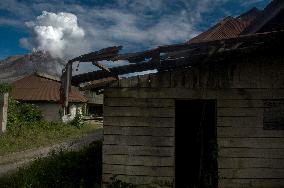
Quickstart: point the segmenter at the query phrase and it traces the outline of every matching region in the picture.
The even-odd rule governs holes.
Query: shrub
[[[4,93],[9,92],[12,90],[12,86],[10,84],[4,83],[0,83],[0,93]]]
[[[21,116],[20,114],[19,118],[21,122],[32,123],[38,121],[42,119],[42,115],[40,110],[39,109],[37,105],[31,104],[23,103],[19,105],[20,109],[19,109]]]
[[[14,127],[14,128],[22,125],[23,124],[29,124],[34,123],[38,121],[42,120],[42,116],[41,112],[37,106],[33,104],[24,103],[20,103],[9,97],[8,106],[8,110],[7,125],[8,129]]]
[[[74,126],[78,128],[79,128],[83,125],[82,120],[81,122],[82,117],[78,109],[76,110],[76,114],[74,118],[70,123],[70,125]]]
[[[70,125],[74,126],[78,128],[80,128],[82,125],[81,120],[81,116],[77,114],[76,115],[72,121],[71,120]]]

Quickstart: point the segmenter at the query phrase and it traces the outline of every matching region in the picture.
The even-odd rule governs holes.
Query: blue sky
[[[186,41],[214,24],[221,19],[227,16],[236,16],[254,7],[262,9],[269,3],[269,0],[80,0],[82,1],[70,0],[61,1],[53,0],[0,0],[0,60],[12,55],[28,53],[33,49],[56,49],[58,45],[64,45],[60,50],[69,52],[58,54],[67,58],[71,58],[78,55],[110,46],[117,45],[124,45],[124,52],[142,50],[152,48],[159,45],[178,43]],[[59,16],[64,16],[73,18],[75,30],[70,34],[70,30],[71,26],[66,26],[62,36],[67,38],[63,40],[59,40],[65,44],[57,43],[51,44],[53,40],[41,39],[45,35],[39,33],[38,26],[51,24],[54,27],[60,26]],[[50,23],[54,20],[58,21],[58,25]],[[71,13],[59,15],[60,12]]]

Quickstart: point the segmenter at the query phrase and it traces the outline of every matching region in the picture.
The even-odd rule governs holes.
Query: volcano
[[[20,55],[11,56],[5,59],[0,61],[0,82],[5,83],[10,83],[22,78],[28,75],[30,75],[36,72],[39,72],[58,77],[61,75],[62,68],[63,68],[66,62],[63,59],[57,58],[52,57],[48,52],[38,51],[30,54]]]

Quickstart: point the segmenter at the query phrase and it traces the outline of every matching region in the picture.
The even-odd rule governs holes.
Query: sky
[[[79,55],[111,46],[119,45],[123,45],[123,52],[132,52],[154,48],[160,45],[179,43],[186,41],[215,24],[223,18],[227,16],[237,16],[246,11],[254,7],[262,9],[269,3],[269,0],[79,0],[0,0],[0,60],[12,55],[29,53],[34,50],[43,50],[48,51],[54,56],[69,59]]]

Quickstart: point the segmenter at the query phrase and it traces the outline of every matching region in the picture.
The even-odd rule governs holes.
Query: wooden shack
[[[206,153],[215,141],[218,147],[216,160],[217,164],[215,171],[218,171],[218,187],[284,187],[284,57],[279,46],[274,43],[276,47],[270,46],[262,47],[252,51],[248,50],[225,51],[208,59],[203,59],[198,65],[164,71],[154,74],[133,77],[117,81],[109,88],[105,88],[104,111],[103,175],[103,183],[109,183],[112,177],[128,182],[141,185],[150,184],[174,185],[178,188],[183,186],[186,181],[188,186],[193,187],[200,184],[198,177],[201,169],[206,168]],[[214,163],[214,155],[210,162]],[[213,188],[217,186],[213,180]],[[269,37],[273,43],[273,37]]]
[[[102,184],[104,186],[116,180],[143,186],[184,188],[188,187],[253,188],[275,188],[284,187],[284,60],[283,52],[284,30],[284,0],[273,0],[262,12],[254,9],[236,18],[226,18],[205,32],[185,43],[173,45],[161,46],[148,51],[125,54],[119,54],[120,46],[111,47],[77,57],[69,61],[69,67],[74,61],[95,63],[101,70],[86,73],[79,75],[62,77],[63,83],[71,83],[75,85],[95,80],[149,70],[156,70],[158,73],[131,77],[115,81],[104,89],[104,127]],[[131,64],[117,67],[105,67],[97,61],[111,61],[126,60]],[[62,90],[66,96],[63,101],[68,105],[68,84],[63,85]]]

